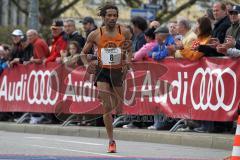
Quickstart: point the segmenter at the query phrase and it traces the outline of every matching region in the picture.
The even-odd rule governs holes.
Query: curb
[[[226,134],[215,134],[203,133],[181,132],[157,131],[153,130],[137,129],[130,129],[114,128],[114,137],[118,140],[145,142],[178,145],[208,148],[217,149],[232,150],[233,141],[234,135]],[[76,136],[96,138],[107,138],[106,132],[104,127],[90,127],[74,126],[70,126],[64,127],[60,125],[51,125],[41,124],[43,125],[20,124],[5,122],[0,122],[0,130],[5,131],[13,132],[32,133],[44,134],[53,135]]]

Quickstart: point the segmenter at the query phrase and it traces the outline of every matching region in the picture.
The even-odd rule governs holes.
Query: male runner
[[[123,95],[123,82],[127,69],[127,65],[131,58],[131,54],[126,52],[126,48],[131,49],[131,34],[128,29],[116,23],[118,18],[118,8],[114,5],[108,3],[99,8],[99,16],[101,16],[103,21],[103,26],[96,30],[90,33],[81,54],[81,58],[85,65],[88,66],[88,71],[95,74],[97,87],[99,91],[99,97],[102,103],[104,113],[103,118],[109,140],[108,153],[116,153],[116,144],[113,138],[113,128],[112,124],[113,120],[111,112],[115,108],[117,113],[122,103]],[[86,55],[93,45],[96,45],[98,49],[97,55],[98,63],[90,62],[87,61]]]

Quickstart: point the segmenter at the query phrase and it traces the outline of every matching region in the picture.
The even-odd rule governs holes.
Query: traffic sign
[[[156,16],[156,12],[154,10],[148,9],[132,9],[131,12],[131,17],[138,16],[140,16],[150,21],[153,20],[155,20]]]
[[[146,9],[151,9],[158,10],[162,9],[162,5],[156,4],[143,4],[143,8]]]

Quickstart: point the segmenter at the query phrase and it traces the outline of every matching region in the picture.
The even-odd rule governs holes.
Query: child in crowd
[[[62,51],[61,53],[61,57],[57,58],[56,62],[57,61],[59,63],[64,63],[68,65],[70,64],[75,65],[77,63],[77,59],[79,59],[74,57],[80,56],[79,55],[81,51],[81,47],[80,49],[78,42],[74,41],[70,41],[68,45],[68,47],[67,51]]]
[[[150,28],[148,29],[144,32],[144,35],[147,43],[137,51],[134,55],[133,61],[149,60],[148,59],[148,54],[153,48],[154,47],[158,44],[157,43],[155,39],[155,32],[154,34],[155,28]]]
[[[8,56],[9,50],[10,49],[5,46],[1,45],[0,48],[0,73],[2,73],[5,68],[8,68],[7,58]]]

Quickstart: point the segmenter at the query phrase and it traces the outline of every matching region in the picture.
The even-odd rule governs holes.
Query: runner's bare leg
[[[111,90],[113,94],[111,94],[112,108],[115,109],[117,115],[118,114],[122,114],[122,110],[123,98],[123,88],[122,86],[120,87],[115,87],[111,88]]]
[[[104,122],[108,137],[110,142],[113,141],[113,130],[112,121],[113,123],[112,112],[113,108],[112,108],[110,96],[111,97],[109,94],[111,93],[111,89],[109,84],[105,82],[97,82],[97,87],[99,91],[100,89],[99,97],[102,102],[103,106],[103,118]]]

